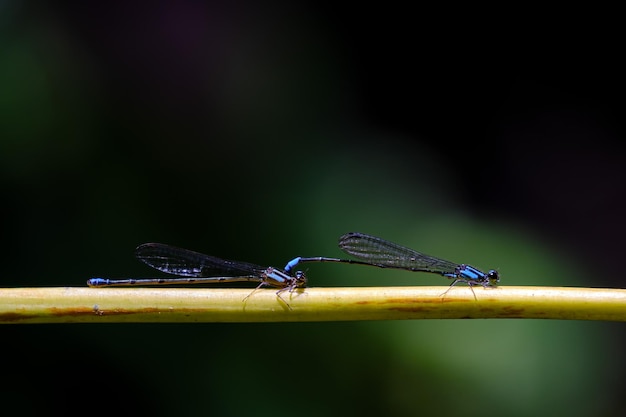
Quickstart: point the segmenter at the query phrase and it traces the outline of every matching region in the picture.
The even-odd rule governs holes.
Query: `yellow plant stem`
[[[228,289],[143,287],[139,288],[0,288],[0,323],[101,323],[124,322],[283,322],[314,321],[392,320],[409,319],[514,318],[626,321],[626,290],[611,289],[550,287],[505,287],[493,288],[458,286],[453,287],[361,287],[339,288],[307,288],[276,295],[276,289]]]

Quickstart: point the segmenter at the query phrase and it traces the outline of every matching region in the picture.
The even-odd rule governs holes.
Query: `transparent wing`
[[[176,247],[158,243],[146,243],[137,247],[135,251],[135,256],[140,260],[153,268],[166,273],[179,276],[194,277],[210,277],[222,275],[232,276],[243,275],[260,275],[267,269],[260,266],[244,262],[227,260]]]
[[[339,246],[344,252],[369,263],[380,266],[426,272],[453,273],[459,265],[455,263],[427,255],[385,240],[377,237],[355,232],[350,232],[340,237],[339,242]]]

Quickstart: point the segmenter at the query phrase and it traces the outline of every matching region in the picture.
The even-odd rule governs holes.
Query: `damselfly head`
[[[304,271],[299,270],[298,272],[297,270],[294,276],[295,280],[295,287],[305,287],[307,283],[307,280],[306,275]]]
[[[489,286],[496,286],[500,279],[498,271],[494,270],[489,270],[487,274],[487,278]]]

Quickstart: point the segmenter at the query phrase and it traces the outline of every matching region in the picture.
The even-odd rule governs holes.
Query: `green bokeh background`
[[[610,65],[598,64],[597,76],[539,66],[551,52],[536,56],[522,41],[507,43],[507,50],[488,43],[472,29],[422,11],[418,19],[391,7],[373,10],[275,2],[270,4],[173,2],[156,4],[26,3],[0,1],[0,190],[2,194],[2,286],[82,286],[90,276],[138,277],[152,274],[131,256],[135,245],[150,241],[163,242],[227,258],[280,267],[293,256],[339,256],[336,239],[347,231],[362,231],[476,267],[500,269],[503,285],[621,286],[618,273],[624,196],[623,129],[614,100],[624,88]],[[8,326],[1,328],[0,407],[12,415],[102,415],[109,414],[253,416],[437,415],[524,416],[531,415],[622,416],[623,325],[614,323],[509,320],[346,323]],[[308,265],[310,286],[445,285],[440,277],[348,265]]]

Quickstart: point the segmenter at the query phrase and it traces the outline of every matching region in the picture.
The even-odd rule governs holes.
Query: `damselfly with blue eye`
[[[460,282],[466,283],[471,287],[475,285],[480,285],[484,287],[495,287],[500,279],[498,271],[490,270],[486,273],[476,268],[466,264],[459,264],[427,255],[377,237],[355,232],[351,232],[339,237],[339,247],[348,254],[361,260],[342,259],[325,257],[297,257],[287,263],[284,270],[288,273],[298,264],[306,262],[335,262],[374,266],[382,268],[392,268],[420,272],[426,272],[438,274],[453,280],[451,287]]]
[[[273,267],[264,267],[245,262],[226,260],[181,248],[158,243],[145,243],[136,248],[135,256],[149,266],[162,272],[177,276],[173,278],[155,278],[121,279],[93,278],[88,280],[87,284],[92,287],[128,286],[145,285],[177,285],[231,282],[260,282],[255,290],[265,286],[279,288],[276,294],[283,301],[281,294],[286,291],[292,292],[297,288],[305,287],[307,282],[304,272],[300,271],[291,274]]]

